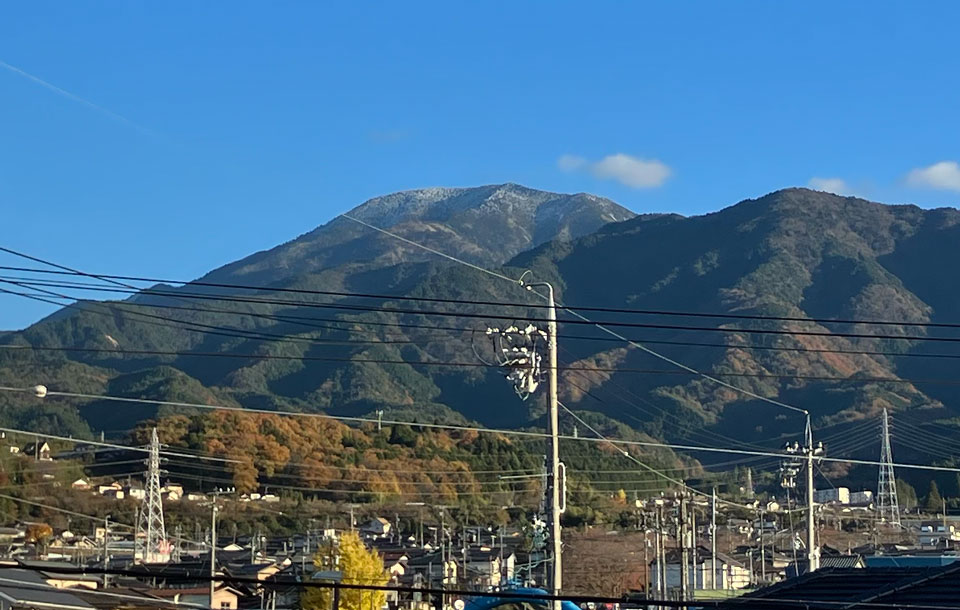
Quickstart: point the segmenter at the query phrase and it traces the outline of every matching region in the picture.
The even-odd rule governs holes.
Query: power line
[[[392,328],[420,329],[432,331],[477,332],[476,328],[457,326],[442,326],[411,323],[302,316],[291,314],[275,314],[208,307],[189,307],[158,303],[140,303],[124,301],[109,304],[112,306],[137,307],[186,311],[208,314],[219,314],[258,318],[308,327],[347,332],[374,332],[370,331],[359,331],[354,328],[341,328],[315,323],[322,322],[356,326],[370,326]],[[630,340],[647,344],[692,347],[809,353],[821,353],[912,358],[960,359],[960,354],[848,349],[815,348],[775,345],[760,345],[737,343],[715,343],[691,341],[663,340],[648,338],[631,338]],[[614,337],[577,335],[559,332],[559,339],[621,343],[622,340]],[[37,297],[41,296],[8,291],[0,289],[0,291],[25,297]],[[79,302],[84,302],[73,297],[63,296],[58,298]],[[379,308],[371,307],[364,310],[371,313],[380,312]],[[71,306],[49,301],[44,301],[57,306]],[[0,276],[1,280],[13,278]],[[784,331],[784,335],[790,335],[790,331]],[[343,313],[339,315],[361,315]]]
[[[48,347],[42,346],[2,344],[0,349],[31,351],[76,352],[105,353],[116,355],[136,355],[173,356],[187,358],[222,358],[256,360],[283,360],[350,363],[473,368],[500,368],[498,364],[478,362],[430,360],[414,360],[356,357],[297,356],[278,354],[250,354],[226,352],[200,352],[157,350],[140,350],[74,347]],[[959,385],[960,380],[932,378],[928,379],[877,377],[843,377],[822,375],[728,372],[713,372],[709,376],[720,377],[771,379],[782,379],[855,383],[885,383],[908,384]],[[604,372],[678,376],[690,375],[701,376],[707,375],[694,369],[682,370],[576,366],[557,366],[558,371]],[[732,388],[737,387],[719,380],[714,381]],[[792,410],[806,412],[801,409],[790,406]],[[738,387],[738,391],[749,392]]]
[[[245,303],[253,303],[351,311],[377,311],[402,314],[492,320],[515,320],[517,316],[483,313],[456,312],[448,310],[407,309],[384,306],[373,306],[339,303],[322,303],[284,299],[215,295],[177,291],[165,291],[154,289],[131,289],[88,286],[82,287],[51,284],[46,285],[66,289],[167,297],[177,299],[193,299]],[[560,308],[576,319],[558,319],[559,324],[587,325],[599,328],[607,326],[666,330],[768,335],[812,336],[816,337],[875,339],[903,341],[960,343],[960,337],[950,337],[919,335],[899,335],[868,333],[721,327],[617,321],[613,320],[593,321],[563,304]],[[36,282],[18,282],[10,280],[0,280],[24,287],[35,287]],[[527,306],[499,303],[498,307],[516,307],[521,308]],[[457,304],[470,304],[470,301],[456,300]]]
[[[547,305],[510,302],[441,298],[325,290],[210,282],[199,280],[181,280],[105,274],[90,274],[74,270],[62,271],[6,266],[0,266],[0,270],[59,275],[79,275],[99,279],[103,281],[120,280],[147,282],[154,284],[178,284],[182,286],[196,286],[268,292],[404,301],[487,306],[511,306],[538,309]],[[934,322],[923,322],[904,320],[873,320],[842,318],[823,318],[732,313],[607,307],[567,304],[566,308],[580,311],[642,315],[762,321],[774,321],[831,324],[918,327],[925,328],[960,328],[960,323]],[[372,229],[425,249],[432,253],[498,278],[516,282],[516,280],[419,244],[388,231],[343,215]],[[0,246],[0,250],[19,256],[28,256]],[[27,257],[44,264],[55,264],[32,257]],[[128,284],[116,283],[121,286],[131,288]],[[78,284],[78,286],[92,286],[89,284]]]
[[[416,428],[451,430],[535,438],[549,438],[550,434],[525,430],[496,429],[474,426],[382,419],[352,416],[338,416],[319,413],[287,412],[256,408],[238,407],[127,397],[69,392],[52,391],[48,390],[46,396],[95,400],[107,400],[120,402],[239,412],[286,417],[318,418],[349,423],[380,423],[386,425],[404,425]],[[793,458],[792,454],[769,451],[758,451],[741,449],[632,440],[612,439],[618,444],[626,446],[665,448],[687,451],[737,454],[786,459]],[[895,463],[898,468],[960,473],[960,468],[904,463]],[[822,461],[877,466],[881,462],[846,458],[833,458],[824,456],[817,458]],[[565,435],[560,435],[560,439],[587,442],[611,442],[598,439]],[[0,391],[26,393],[31,393],[33,388],[20,388],[0,386]]]

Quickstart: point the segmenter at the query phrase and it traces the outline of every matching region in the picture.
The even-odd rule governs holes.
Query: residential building
[[[39,445],[35,442],[27,445],[19,452],[28,456],[33,457],[41,461],[52,461],[51,450],[49,444],[46,442],[40,442]]]
[[[920,532],[918,538],[919,544],[923,547],[945,548],[953,546],[952,543],[960,541],[960,534],[954,524],[937,521],[927,521],[921,523]]]
[[[833,488],[820,490],[815,490],[814,495],[814,501],[819,504],[841,504],[845,505],[850,504],[850,490],[846,487],[837,487]]]
[[[388,536],[391,530],[391,523],[386,519],[381,517],[377,517],[362,525],[359,528],[360,533],[365,535],[379,538]]]
[[[215,589],[212,606],[211,604],[209,587],[205,586],[186,589],[163,588],[150,590],[149,594],[159,598],[172,600],[176,604],[187,604],[210,607],[216,610],[237,610],[241,595],[240,591],[231,587],[222,585]]]
[[[715,584],[712,588],[711,576],[712,562],[710,550],[704,547],[698,547],[696,565],[690,577],[695,589],[706,589],[710,588],[725,589],[742,589],[751,585],[751,575],[749,571],[742,563],[723,553],[717,553],[717,571],[715,577]],[[677,549],[668,549],[666,553],[665,578],[665,583],[668,590],[679,589],[681,578],[681,552]],[[656,560],[650,562],[651,588],[655,590],[659,585],[659,572]],[[693,564],[692,559],[688,557],[689,566]]]
[[[0,575],[0,609],[5,610],[23,609],[84,610],[95,610],[93,606],[74,594],[59,589],[51,588],[40,574],[31,570],[26,570],[19,568],[1,568]]]
[[[894,608],[926,607],[960,609],[960,563],[938,568],[824,568],[750,593],[720,605],[718,610],[739,610],[746,607],[752,610],[798,610],[797,600],[803,600],[802,607],[809,610],[824,610],[842,607],[848,610],[864,610],[881,607]]]

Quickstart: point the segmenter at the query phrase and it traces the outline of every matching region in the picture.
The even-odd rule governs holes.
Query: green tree
[[[942,496],[940,495],[938,487],[935,480],[931,480],[925,503],[925,508],[927,512],[934,513],[939,513],[942,509]]]
[[[916,491],[911,485],[902,479],[898,478],[896,480],[896,485],[899,507],[903,510],[910,510],[914,508],[918,505],[918,499]]]
[[[342,583],[347,584],[384,585],[389,581],[389,575],[385,570],[382,558],[376,551],[367,549],[357,532],[350,532],[342,535],[338,546],[321,549],[313,557],[314,566],[319,570],[329,570],[331,565],[338,564]],[[340,609],[345,610],[379,610],[385,603],[385,592],[375,591],[343,589],[340,595]],[[331,598],[332,592],[328,589],[315,587],[307,589],[301,597],[300,607],[304,610],[328,610],[331,606]]]

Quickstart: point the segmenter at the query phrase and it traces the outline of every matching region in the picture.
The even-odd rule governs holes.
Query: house
[[[696,568],[690,576],[695,589],[699,590],[712,588],[723,589],[742,589],[749,586],[752,580],[750,572],[742,563],[723,553],[717,553],[717,569],[713,581],[711,578],[712,562],[710,550],[702,546],[697,548],[696,559]],[[679,589],[681,577],[681,552],[677,549],[668,549],[665,558],[665,582],[667,590]],[[659,587],[659,573],[657,560],[650,562],[651,586],[652,590]],[[688,556],[688,561],[692,562]]]
[[[867,564],[863,556],[856,554],[849,555],[845,554],[825,554],[820,557],[819,564],[819,569],[835,568],[852,569],[861,569],[866,568]],[[791,562],[785,571],[786,578],[793,578],[807,573],[808,562],[806,558],[798,558],[796,563]]]
[[[444,558],[442,553],[434,551],[435,552],[422,552],[418,554],[410,553],[411,557],[406,562],[405,576],[420,575],[424,583],[438,585],[446,585],[460,582],[461,573],[460,566],[456,558],[449,556]]]
[[[146,492],[143,488],[138,486],[128,485],[129,486],[124,486],[123,491],[127,497],[137,500],[143,500],[146,496]]]
[[[824,568],[759,590],[719,605],[718,610],[798,610],[797,600],[803,600],[802,607],[806,610],[835,610],[842,607],[848,610],[866,610],[870,608],[927,608],[960,609],[960,563],[938,568]]]
[[[504,579],[511,579],[514,569],[516,556],[511,552],[504,553],[502,560],[499,550],[487,547],[472,547],[467,550],[464,568],[463,566],[465,576],[471,584],[481,585],[485,587],[500,586]]]
[[[115,495],[118,491],[122,493],[122,487],[120,483],[114,481],[114,482],[103,484],[98,485],[96,488],[97,493],[101,495]]]
[[[202,493],[192,492],[184,494],[183,499],[189,502],[205,502],[207,499],[207,495]]]
[[[65,610],[95,610],[93,606],[74,594],[54,588],[47,584],[42,576],[36,572],[19,568],[1,568],[0,573],[0,606],[4,610],[20,609]]]
[[[185,589],[162,588],[150,590],[149,594],[155,597],[171,600],[175,604],[186,604],[210,607],[216,610],[237,610],[241,595],[240,591],[231,587],[220,585],[216,590],[211,604],[209,587],[197,587]]]
[[[90,484],[85,478],[81,478],[76,480],[71,483],[71,488],[77,490],[88,490],[92,488]]]
[[[926,547],[943,548],[950,547],[952,542],[960,541],[960,532],[958,532],[955,525],[937,521],[926,521],[921,523],[920,531],[918,539],[921,546]]]
[[[391,524],[388,520],[381,517],[378,517],[371,520],[364,525],[360,526],[359,531],[363,534],[374,537],[384,537],[390,534],[391,528]]]
[[[41,442],[39,444],[35,442],[27,445],[18,453],[21,453],[33,457],[41,461],[52,461],[51,450],[49,444],[46,442]]]
[[[850,490],[846,487],[838,487],[822,490],[815,490],[814,495],[814,501],[818,504],[841,504],[845,505],[850,504]]]
[[[50,586],[60,589],[70,589],[83,588],[94,590],[100,586],[100,580],[96,575],[70,574],[77,569],[77,565],[64,561],[52,561],[20,560],[17,565],[35,572]]]

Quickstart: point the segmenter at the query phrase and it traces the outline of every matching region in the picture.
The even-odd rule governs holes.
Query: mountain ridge
[[[538,279],[554,281],[561,301],[610,307],[825,318],[888,319],[921,322],[960,319],[959,291],[941,278],[942,261],[960,255],[960,210],[887,205],[800,188],[779,190],[705,215],[648,214],[604,224],[577,236],[584,224],[562,224],[582,212],[596,225],[603,219],[605,207],[576,194],[555,205],[561,224],[542,224],[554,238],[518,251],[518,238],[535,244],[536,213],[556,195],[508,184],[466,189],[420,189],[412,197],[446,202],[438,209],[406,196],[412,218],[397,217],[394,202],[376,222],[404,227],[402,234],[469,260],[456,244],[473,244],[484,265],[514,276],[530,268]],[[408,417],[465,418],[491,425],[517,427],[539,420],[543,406],[538,399],[521,409],[498,371],[376,363],[380,360],[413,362],[462,360],[476,346],[475,332],[431,331],[410,326],[437,324],[429,315],[372,311],[326,314],[341,324],[321,330],[294,325],[285,316],[318,315],[306,305],[266,306],[228,302],[240,315],[176,314],[186,321],[296,337],[355,341],[338,348],[174,332],[114,311],[111,316],[74,313],[4,337],[7,342],[107,347],[106,334],[125,348],[175,349],[187,352],[244,352],[250,357],[222,362],[204,358],[81,354],[29,363],[0,360],[0,378],[52,366],[57,380],[105,390],[145,392],[269,408],[360,415],[382,409]],[[797,322],[718,320],[718,324],[741,333],[700,332],[696,340],[716,348],[653,343],[663,354],[716,376],[745,374],[759,377],[728,377],[741,388],[776,400],[811,406],[817,426],[840,426],[874,416],[882,408],[942,422],[960,416],[960,394],[950,388],[904,383],[898,377],[951,376],[947,363],[914,357],[926,347],[919,341],[796,335]],[[749,444],[792,432],[794,423],[787,415],[701,379],[616,372],[564,372],[564,400],[571,408],[599,415],[653,437],[715,443],[718,435]],[[398,245],[344,219],[334,220],[304,235],[323,232],[322,244],[303,240],[285,256],[318,257],[303,266],[283,265],[284,257],[254,261],[267,267],[229,276],[249,280],[270,276],[267,285],[334,290],[374,287],[376,293],[517,303],[524,295],[513,286]],[[562,363],[644,370],[653,368],[650,357],[616,343],[562,340]],[[673,317],[643,317],[653,326],[631,335],[643,341],[690,342],[690,333],[655,326],[677,324]],[[874,331],[868,326],[807,323],[802,327],[820,332]],[[513,226],[499,252],[482,240],[501,235],[488,226]],[[356,341],[373,336],[403,339],[409,344],[359,345]],[[296,358],[330,355],[364,362],[320,363]],[[519,320],[540,318],[543,311],[505,308]],[[452,235],[436,230],[437,218],[453,218]],[[892,382],[858,383],[857,376],[888,376]],[[355,304],[357,300],[310,297],[311,302]],[[787,331],[786,335],[751,335],[749,329]],[[908,329],[895,325],[884,332],[907,336]],[[483,329],[482,319],[454,325]],[[488,309],[463,305],[462,311],[481,314]],[[818,381],[804,377],[838,377],[849,381]],[[842,353],[879,350],[890,355]],[[289,357],[287,361],[267,360],[270,355]],[[390,298],[374,302],[389,309]],[[911,374],[919,365],[927,375]]]

